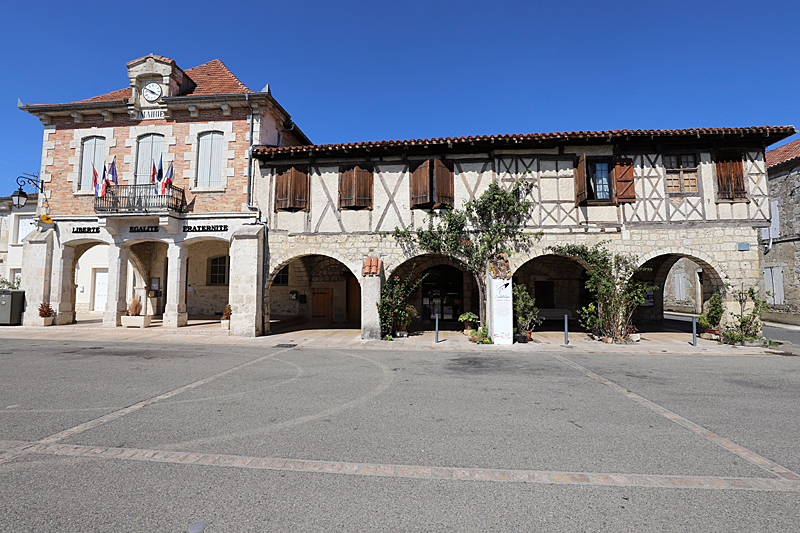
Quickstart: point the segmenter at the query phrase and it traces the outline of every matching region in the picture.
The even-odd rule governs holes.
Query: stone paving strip
[[[371,464],[277,458],[264,458],[244,456],[123,448],[56,444],[47,444],[40,442],[0,441],[0,456],[6,455],[35,454],[100,458],[251,469],[287,471],[321,474],[344,474],[364,476],[465,481],[475,481],[606,487],[649,487],[683,489],[783,491],[800,492],[800,482],[784,479],[700,476],[655,475],[607,473],[587,473],[477,468],[450,468],[403,465]]]
[[[636,402],[661,415],[675,423],[716,444],[739,456],[743,459],[786,480],[800,481],[800,475],[736,444],[714,433],[707,429],[684,418],[636,394],[560,355],[554,355],[554,357],[578,371]]]

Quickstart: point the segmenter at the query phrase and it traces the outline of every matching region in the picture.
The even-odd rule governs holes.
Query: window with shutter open
[[[587,200],[587,191],[586,168],[586,156],[584,154],[579,157],[574,173],[575,183],[575,197],[576,205],[579,205]]]
[[[357,165],[353,167],[344,167],[340,173],[339,192],[339,205],[340,209],[372,209],[373,181],[373,170],[363,165]]]
[[[82,145],[81,176],[79,190],[86,191],[91,191],[93,188],[93,166],[98,176],[98,184],[102,178],[105,138],[95,136],[83,140]]]
[[[633,160],[626,158],[615,158],[614,175],[616,184],[617,200],[620,203],[628,203],[636,201],[636,197],[633,172]]]
[[[748,199],[744,179],[744,175],[742,157],[742,153],[738,151],[730,151],[726,152],[718,152],[715,157],[716,161],[717,185],[717,199],[724,201],[747,201]]]
[[[275,211],[294,211],[303,210],[307,211],[309,208],[309,177],[307,167],[293,166],[284,169],[280,169],[276,174],[275,191]]]
[[[423,161],[411,174],[410,183],[410,202],[411,208],[431,208],[447,206],[454,206],[454,200],[453,170],[446,162],[437,159]]]

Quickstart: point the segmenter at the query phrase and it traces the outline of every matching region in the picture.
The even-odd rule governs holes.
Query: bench
[[[573,319],[573,315],[571,311],[567,309],[543,309],[539,308],[539,317],[548,320],[563,320],[565,315],[567,315],[568,319],[571,320]]]

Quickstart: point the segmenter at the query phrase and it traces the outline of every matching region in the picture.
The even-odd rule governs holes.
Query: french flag
[[[154,184],[154,192],[157,196],[159,193],[159,186],[161,183],[163,174],[162,165],[163,155],[160,159],[157,171],[154,174],[152,181]],[[154,166],[154,172],[155,170],[155,164]]]
[[[116,185],[118,184],[117,177],[117,172],[115,162],[115,156],[109,168],[109,173],[111,177],[111,181]]]
[[[100,195],[101,197],[105,195],[106,194],[107,186],[109,185],[109,181],[107,175],[106,166],[104,163],[103,171],[101,187]]]
[[[172,186],[173,170],[173,165],[171,161],[163,182],[161,194],[165,194],[167,186]]]

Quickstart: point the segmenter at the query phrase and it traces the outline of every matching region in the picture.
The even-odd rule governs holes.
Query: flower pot
[[[397,326],[397,330],[400,331],[406,331],[408,326],[406,325],[408,324],[400,324]]]
[[[54,318],[55,317],[37,317],[36,316],[34,325],[43,327],[52,325]]]
[[[705,328],[705,333],[715,335],[719,335],[719,329],[717,328]]]
[[[531,331],[527,331],[526,334],[526,341],[530,342],[531,340],[532,342],[532,333]]]
[[[628,334],[631,341],[635,342],[639,342],[641,339],[641,334],[637,333]]]
[[[131,327],[144,328],[149,327],[152,318],[150,315],[138,316],[126,316],[122,315],[121,318],[121,323],[123,327]]]
[[[464,321],[464,326],[466,330],[473,330],[475,329],[475,325],[474,322],[470,321]]]
[[[523,334],[518,334],[517,337],[517,342],[520,343],[527,343],[527,335]]]
[[[220,320],[221,328],[224,330],[229,330],[230,328],[230,320],[228,319],[222,319]]]

